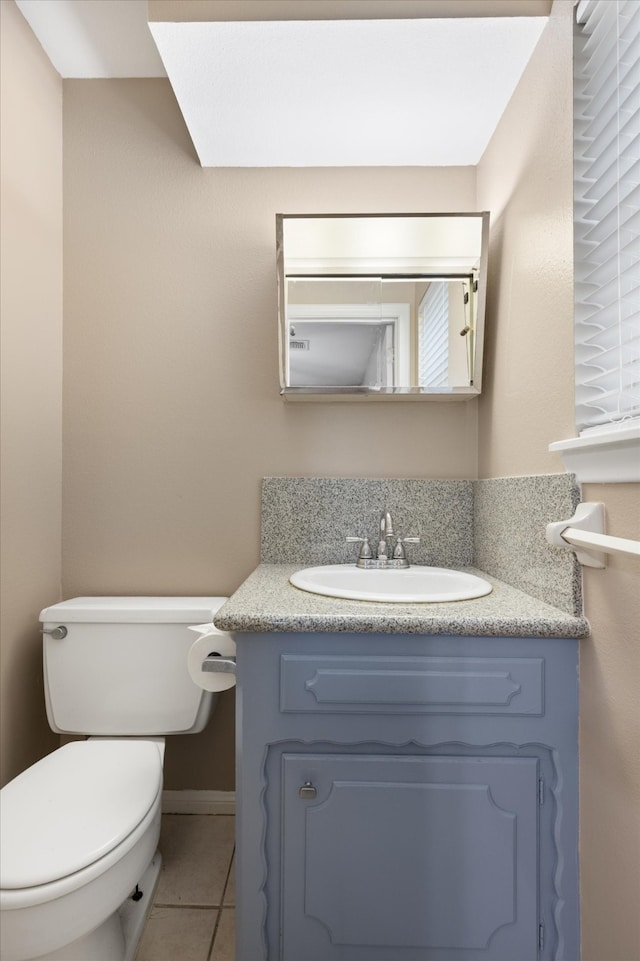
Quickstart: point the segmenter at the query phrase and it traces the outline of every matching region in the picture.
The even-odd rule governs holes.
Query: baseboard
[[[162,797],[162,812],[169,814],[192,814],[235,815],[235,792],[230,791],[204,790],[164,790]]]

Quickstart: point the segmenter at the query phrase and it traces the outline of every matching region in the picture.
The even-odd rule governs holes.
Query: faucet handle
[[[406,558],[404,546],[405,543],[420,543],[420,536],[414,536],[402,537],[398,536],[396,542],[393,553],[393,558],[397,560],[401,560]]]
[[[362,547],[360,548],[359,559],[370,559],[372,555],[368,537],[364,537],[346,536],[346,542],[351,543],[361,543]]]

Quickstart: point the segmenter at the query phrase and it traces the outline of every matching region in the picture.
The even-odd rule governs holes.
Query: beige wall
[[[640,883],[640,559],[610,555],[606,570],[584,569],[585,608],[592,628],[592,637],[581,645],[580,677],[581,699],[580,758],[581,772],[581,882],[583,938],[583,961],[633,961],[640,956],[640,914],[637,907]],[[640,484],[584,485],[583,499],[604,502],[607,509],[607,529],[612,535],[640,539]]]
[[[62,84],[12,0],[2,0],[0,7],[0,144],[1,188],[0,221],[2,260],[0,280],[2,425],[1,457],[2,527],[1,541],[0,702],[0,783],[4,783],[56,746],[44,715],[40,638],[37,621],[40,608],[60,598],[61,458],[62,253]]]
[[[479,406],[479,476],[486,477],[563,471],[562,463],[547,451],[548,443],[575,435],[573,408],[572,283],[571,2],[555,3],[554,15],[478,169],[478,203],[492,212],[493,223],[490,259],[487,377]],[[640,924],[636,901],[640,885],[640,679],[638,561],[612,556],[605,571],[584,569],[585,609],[593,635],[581,643],[581,717],[580,721],[582,961],[632,961],[640,956]],[[586,485],[582,499],[605,502],[609,532],[626,537],[640,538],[640,485]]]
[[[491,213],[485,376],[479,407],[479,477],[490,477],[563,472],[559,457],[548,452],[549,443],[575,434],[572,361],[573,353],[572,179],[571,70],[572,4],[563,0],[556,9],[478,167],[478,205]]]
[[[444,17],[545,16],[551,10],[551,0],[363,0],[298,0],[259,0],[259,15],[262,20],[366,19]],[[256,18],[256,0],[147,0],[149,21],[199,21],[252,20]]]
[[[65,81],[64,92],[65,285],[64,477],[63,584],[65,596],[86,593],[228,593],[234,590],[259,560],[260,480],[267,474],[309,475],[474,477],[476,472],[476,402],[441,404],[285,404],[279,397],[275,273],[275,216],[277,212],[464,210],[475,207],[475,169],[201,169],[167,80]],[[217,723],[201,736],[172,741],[167,748],[167,787],[232,787],[231,697],[225,697]],[[215,737],[223,740],[212,756],[209,744]]]

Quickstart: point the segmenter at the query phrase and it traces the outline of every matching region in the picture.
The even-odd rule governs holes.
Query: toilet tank
[[[189,626],[211,622],[215,613],[228,598],[224,597],[80,597],[61,602],[42,610],[45,698],[48,721],[53,730],[60,733],[124,736],[143,736],[199,732],[206,726],[217,696],[196,687],[187,669],[187,652],[198,636]],[[63,640],[47,632],[59,626],[67,628]]]

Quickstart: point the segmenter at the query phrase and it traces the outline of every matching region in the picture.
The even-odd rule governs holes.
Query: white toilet
[[[71,599],[41,611],[44,638],[44,679],[47,715],[51,728],[58,733],[90,735],[89,739],[70,742],[32,766],[4,787],[0,793],[0,959],[8,961],[132,961],[151,902],[160,867],[157,845],[160,827],[164,735],[201,732],[208,720],[218,695],[203,691],[192,681],[187,668],[187,654],[196,637],[188,626],[210,622],[226,597],[92,597]]]

